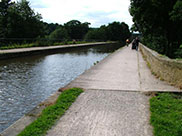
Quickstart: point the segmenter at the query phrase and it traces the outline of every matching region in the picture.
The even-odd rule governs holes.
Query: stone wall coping
[[[173,66],[177,66],[178,68],[182,69],[182,60],[174,59],[170,59],[169,57],[162,55],[151,49],[147,47],[141,43],[140,42],[140,46],[142,46],[146,51],[150,52],[151,55],[155,58],[160,61],[162,61],[167,65]]]

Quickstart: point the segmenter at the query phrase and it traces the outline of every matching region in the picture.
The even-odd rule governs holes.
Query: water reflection
[[[114,44],[109,46],[108,45],[85,48],[74,49],[70,49],[65,52],[59,51],[61,53],[53,54],[47,54],[36,56],[18,58],[0,61],[0,122],[0,132],[2,131],[22,116],[26,113],[32,109],[39,103],[44,100],[52,94],[59,88],[64,86],[74,79],[79,75],[92,66],[96,61],[100,61],[110,53],[122,46]]]

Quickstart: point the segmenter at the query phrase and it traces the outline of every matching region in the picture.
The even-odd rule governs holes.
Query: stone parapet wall
[[[179,60],[171,59],[165,56],[161,55],[154,51],[148,48],[142,44],[140,42],[140,50],[142,53],[144,58],[147,62],[147,64],[151,70],[153,74],[154,74],[162,80],[164,80],[173,85],[182,89],[182,60]]]

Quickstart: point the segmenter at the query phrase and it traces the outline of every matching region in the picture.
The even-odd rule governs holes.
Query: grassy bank
[[[40,116],[33,122],[22,131],[18,136],[41,136],[46,134],[47,130],[51,128],[54,124],[65,112],[71,105],[76,99],[83,91],[82,89],[77,88],[73,88],[71,89],[65,90],[65,91],[61,93],[56,102],[54,105],[49,106],[43,110]]]
[[[182,93],[157,93],[154,97],[150,99],[150,103],[151,117],[150,121],[154,128],[154,135],[157,136],[182,136]]]
[[[1,50],[10,49],[25,48],[36,47],[51,46],[63,45],[76,44],[89,43],[85,41],[64,41],[66,42],[51,43],[47,43],[41,44],[43,43],[37,43],[23,44],[13,44],[5,46],[1,46],[0,48]]]

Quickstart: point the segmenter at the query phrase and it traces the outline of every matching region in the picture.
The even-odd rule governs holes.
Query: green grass
[[[4,46],[0,47],[1,50],[12,49],[21,48],[25,48],[36,47],[36,45],[34,44],[11,44],[13,45]]]
[[[180,93],[157,93],[157,95],[150,99],[150,106],[151,116],[150,123],[153,125],[154,129],[154,135],[157,136],[182,136],[182,94]]]
[[[46,134],[47,130],[49,130],[54,124],[65,112],[71,105],[76,99],[83,91],[82,89],[77,88],[73,88],[71,89],[65,90],[65,91],[61,93],[56,102],[54,105],[49,106],[43,110],[40,116],[33,122],[22,131],[18,136],[41,136]]]

